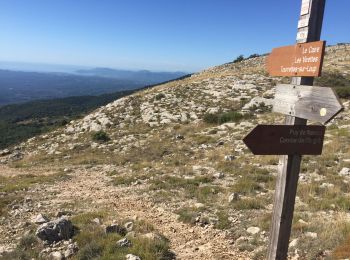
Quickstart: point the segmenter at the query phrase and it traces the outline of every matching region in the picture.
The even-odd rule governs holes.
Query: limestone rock
[[[229,196],[228,201],[230,203],[239,199],[239,194],[235,192],[233,194],[232,192]]]
[[[117,241],[117,246],[122,247],[130,247],[131,245],[131,241],[130,241],[126,238],[124,238]]]
[[[128,232],[129,232],[133,230],[133,222],[130,221],[130,222],[125,223],[124,226]]]
[[[225,155],[224,159],[226,160],[224,161],[232,161],[236,158],[235,157],[234,155]]]
[[[48,222],[49,220],[47,217],[41,214],[38,214],[37,216],[32,219],[32,222],[36,224],[42,224]]]
[[[0,152],[0,156],[3,156],[8,155],[12,152],[9,151],[11,150],[5,149],[1,151]]]
[[[77,243],[75,242],[76,243],[69,244],[67,248],[64,253],[64,257],[67,258],[68,258],[74,255],[79,249]]]
[[[350,176],[350,168],[344,167],[344,169],[343,167],[339,173],[340,176]]]
[[[314,238],[314,239],[318,237],[318,234],[314,232],[307,232],[306,231],[305,236],[310,238]]]
[[[289,247],[293,247],[297,246],[298,242],[298,241],[297,237],[296,239],[294,239],[289,243]]]
[[[142,259],[138,256],[131,254],[127,254],[126,256],[126,260],[140,260]]]
[[[260,228],[258,227],[249,227],[247,230],[247,232],[253,235],[259,233],[260,232]]]
[[[116,233],[120,235],[125,236],[127,232],[126,228],[117,224],[113,224],[111,225],[107,225],[105,229],[106,233]]]
[[[49,259],[56,260],[63,260],[64,258],[63,254],[61,252],[57,251],[53,252],[52,252],[49,257],[51,258]]]
[[[61,218],[59,219],[45,223],[38,228],[36,232],[36,236],[42,240],[49,243],[57,242],[62,240],[66,240],[72,237],[73,235],[73,226],[70,220],[69,220],[65,218]]]
[[[213,176],[215,177],[213,178],[220,179],[221,179],[225,177],[224,173],[220,172],[215,173]]]

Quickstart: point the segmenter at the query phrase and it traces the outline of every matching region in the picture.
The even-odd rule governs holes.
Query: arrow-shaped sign
[[[243,140],[247,147],[256,155],[289,155],[293,154],[316,155],[320,155],[322,152],[323,142],[325,130],[325,126],[288,125],[257,125]]]
[[[337,115],[343,108],[335,92],[332,88],[311,86],[297,85],[283,84],[276,86],[276,93],[273,107],[273,111],[284,114],[319,122],[325,124]]]

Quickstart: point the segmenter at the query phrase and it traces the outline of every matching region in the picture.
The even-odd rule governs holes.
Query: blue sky
[[[43,63],[109,67],[131,69],[198,71],[205,68],[231,61],[240,54],[265,53],[278,46],[294,44],[301,0],[178,0],[0,0],[0,61],[35,62]],[[327,0],[322,37],[329,44],[350,41],[350,21],[349,16],[350,0]]]

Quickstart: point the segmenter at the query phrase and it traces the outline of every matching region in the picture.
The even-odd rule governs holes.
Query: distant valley
[[[161,72],[139,71],[116,70],[105,68],[94,68],[96,69],[77,70],[70,73],[52,72],[50,73],[7,70],[0,70],[0,106],[8,104],[19,103],[41,99],[63,98],[73,96],[98,95],[125,90],[130,90],[171,80],[185,75],[187,73],[179,72]]]

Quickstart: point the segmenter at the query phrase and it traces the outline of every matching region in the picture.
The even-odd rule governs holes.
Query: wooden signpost
[[[279,155],[292,154],[315,155],[320,155],[322,151],[325,128],[324,126],[287,125],[257,125],[243,140],[244,142],[254,155]]]
[[[325,124],[335,117],[343,108],[337,95],[332,88],[324,87],[308,86],[300,85],[284,84],[282,85],[277,85],[273,107],[273,112],[276,112],[296,117],[303,118]]]
[[[311,76],[313,77],[320,76],[321,72],[325,47],[325,41],[315,41],[317,42],[305,43],[301,43],[294,45],[276,48],[272,50],[271,54],[267,57],[267,70],[271,76]]]
[[[274,49],[267,60],[267,68],[271,76],[292,76],[291,85],[279,85],[276,89],[276,99],[272,110],[285,114],[285,125],[279,126],[273,126],[259,125],[243,139],[246,144],[255,154],[284,154],[280,156],[276,185],[272,218],[268,255],[268,260],[282,260],[287,259],[288,248],[292,222],[302,154],[321,154],[325,126],[307,126],[307,120],[312,120],[323,123],[327,122],[340,112],[342,107],[335,93],[330,88],[313,87],[313,79],[321,74],[325,42],[320,40],[325,4],[326,0],[302,0],[302,4],[296,42],[300,44]]]

